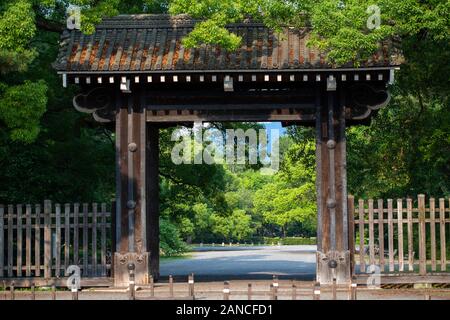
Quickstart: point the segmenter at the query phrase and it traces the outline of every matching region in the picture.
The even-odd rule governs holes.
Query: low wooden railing
[[[111,268],[111,232],[112,224],[111,212],[107,210],[107,204],[66,204],[62,206],[58,204],[52,205],[51,201],[46,200],[42,209],[40,204],[34,205],[0,205],[0,278],[5,277],[43,277],[47,279],[54,277],[65,277],[68,266],[77,265],[81,268],[82,276],[108,276]]]
[[[450,236],[447,230],[449,224],[450,200],[441,198],[437,201],[433,198],[429,199],[427,207],[424,195],[419,195],[416,203],[413,199],[381,200],[359,200],[356,208],[354,197],[350,196],[348,202],[349,210],[350,234],[354,235],[350,241],[350,245],[353,249],[354,265],[360,267],[354,269],[356,273],[363,273],[367,271],[369,265],[379,266],[381,273],[417,273],[422,276],[438,272],[449,272],[448,266],[450,261]]]

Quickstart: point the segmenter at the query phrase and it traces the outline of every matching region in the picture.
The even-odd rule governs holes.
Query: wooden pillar
[[[323,284],[332,284],[334,279],[339,283],[349,283],[351,279],[351,268],[349,247],[347,197],[346,160],[345,117],[345,97],[343,92],[336,91],[336,87],[327,85],[327,90],[316,94],[321,100],[317,102],[316,125],[316,153],[317,175],[316,179],[318,215],[317,281]]]
[[[147,246],[150,252],[150,271],[154,280],[158,280],[159,276],[159,262],[160,258],[159,251],[160,242],[159,237],[159,175],[159,127],[155,124],[148,123],[147,128],[147,177],[146,181],[147,185],[147,229],[148,233],[147,242]]]
[[[147,199],[149,183],[147,173],[147,151],[148,145],[156,145],[148,141],[154,139],[154,134],[149,139],[146,121],[146,112],[141,99],[141,93],[137,90],[129,94],[118,94],[117,98],[116,133],[116,235],[116,251],[114,255],[114,280],[115,286],[127,286],[129,281],[128,265],[132,262],[135,266],[135,284],[147,284],[150,273],[149,220],[148,211],[149,205]],[[157,162],[151,165],[158,167]],[[155,162],[158,158],[151,157]]]

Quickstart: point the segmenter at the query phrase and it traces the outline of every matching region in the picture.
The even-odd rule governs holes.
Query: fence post
[[[377,204],[378,216],[377,214],[378,222],[378,226],[379,252],[379,261],[381,272],[384,272],[385,268],[384,245],[384,216],[383,201],[382,199],[378,199]]]
[[[360,272],[364,273],[366,268],[365,267],[365,245],[364,236],[365,232],[364,231],[365,227],[364,214],[364,200],[360,199],[359,198],[358,205],[358,211],[359,227],[360,241],[359,250],[360,268]]]
[[[294,284],[292,284],[292,300],[297,300],[296,285]]]
[[[447,264],[446,259],[446,245],[445,224],[446,226],[445,217],[445,199],[441,198],[439,200],[439,209],[440,231],[440,246],[441,250],[440,251],[441,255],[440,260],[441,271],[446,271]]]
[[[56,286],[54,283],[52,286],[52,300],[56,300]]]
[[[414,271],[414,255],[413,228],[413,208],[412,199],[408,197],[407,202],[407,217],[408,223],[407,221],[408,235],[408,270],[410,271]]]
[[[278,290],[279,284],[278,277],[277,275],[273,275],[273,288],[274,300],[277,300],[278,296]]]
[[[151,297],[154,297],[155,296],[154,285],[154,280],[153,275],[150,275],[149,279],[150,281],[149,280],[150,284],[150,293]]]
[[[321,283],[317,282],[314,284],[313,291],[313,300],[320,300],[320,296],[321,292],[320,288],[320,284]]]
[[[0,205],[0,277],[4,277],[4,206],[2,205]]]
[[[398,257],[399,271],[402,272],[404,271],[404,261],[403,240],[403,200],[401,199],[397,199],[397,221],[398,229],[397,227],[398,239]]]
[[[337,300],[337,287],[336,278],[333,278],[332,287],[332,300]]]
[[[248,300],[252,300],[252,285],[250,282],[248,285]]]
[[[355,236],[354,215],[354,196],[352,195],[348,195],[348,221],[349,239],[350,261],[351,275],[355,275]]]
[[[51,232],[51,218],[52,204],[50,200],[45,200],[44,203],[44,278],[47,279],[51,278],[52,273],[51,264],[51,253],[52,249]]]
[[[22,204],[18,204],[16,207],[16,240],[16,269],[17,277],[22,277],[22,227],[22,223],[23,215],[22,208],[23,208]]]
[[[351,284],[351,300],[357,300],[357,283],[353,282]]]
[[[15,284],[13,280],[10,285],[10,300],[15,300]]]
[[[188,289],[189,297],[195,298],[194,297],[194,275],[193,272],[190,276],[189,274],[188,281]]]
[[[72,300],[78,300],[78,288],[76,288],[75,286],[71,289],[72,295]]]
[[[271,283],[270,286],[270,300],[276,300],[275,289],[273,285],[273,283]]]
[[[111,219],[110,217],[111,225],[110,231],[111,245],[111,267],[110,271],[111,277],[115,278],[114,277],[114,258],[116,250],[116,240],[117,242],[116,235],[116,225],[117,227],[116,220],[116,202],[114,199],[111,203]]]
[[[32,283],[31,288],[31,300],[35,300],[35,285],[36,284]]]
[[[429,202],[430,212],[430,228],[431,248],[431,268],[433,272],[437,270],[436,263],[436,222],[435,217],[436,219],[435,212],[435,200],[434,198],[430,198]]]
[[[224,282],[223,296],[223,300],[229,300],[230,293],[230,289],[229,282],[227,281]]]
[[[14,208],[12,205],[8,205],[8,239],[7,237],[8,245],[8,266],[7,264],[8,270],[8,277],[13,277],[13,263],[14,265],[13,258],[13,220]]]
[[[373,199],[369,199],[368,202],[368,210],[369,230],[369,263],[371,266],[375,265],[375,246],[374,225],[374,203]]]
[[[135,300],[135,267],[134,263],[130,263],[128,264],[129,278],[129,300]]]
[[[173,277],[171,274],[169,277],[169,289],[170,297],[174,297],[173,279]]]
[[[419,274],[422,275],[426,275],[426,236],[425,213],[425,195],[421,194],[418,197],[419,224]]]

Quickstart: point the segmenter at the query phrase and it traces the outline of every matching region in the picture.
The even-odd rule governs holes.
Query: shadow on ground
[[[263,280],[272,279],[272,275],[277,275],[281,279],[311,281],[315,279],[315,258],[316,246],[272,246],[270,247],[204,247],[196,248],[190,258],[170,260],[161,262],[161,280],[163,281],[167,279],[169,275],[172,275],[176,281],[185,281],[190,273],[194,273],[196,281],[254,280]]]

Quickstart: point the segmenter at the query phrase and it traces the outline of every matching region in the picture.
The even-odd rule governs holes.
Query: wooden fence
[[[349,219],[351,239],[350,246],[352,250],[353,266],[354,273],[374,272],[369,266],[374,265],[380,268],[380,273],[411,274],[417,274],[421,276],[443,273],[450,271],[450,232],[446,229],[450,224],[450,199],[438,199],[430,198],[427,203],[424,195],[419,195],[416,202],[412,199],[382,200],[359,200],[356,207],[354,198],[349,196],[348,206],[350,215]]]
[[[44,277],[46,279],[64,277],[69,265],[78,265],[81,269],[81,275],[85,277],[104,277],[110,275],[112,245],[111,241],[112,217],[105,204],[66,204],[62,206],[58,204],[52,205],[51,201],[46,200],[42,209],[40,205],[0,205],[0,278]]]

